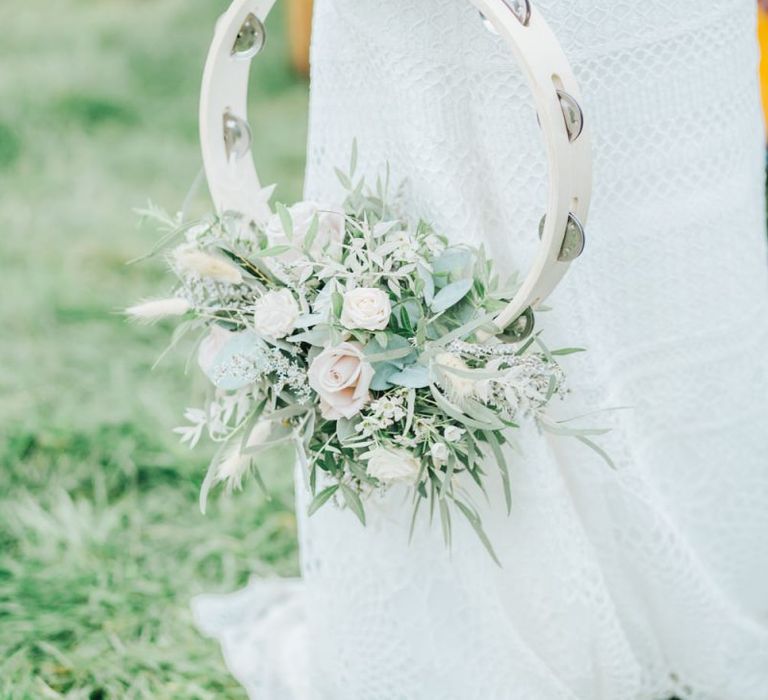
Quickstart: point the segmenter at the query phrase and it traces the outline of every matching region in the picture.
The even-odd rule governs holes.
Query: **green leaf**
[[[447,345],[454,340],[460,339],[464,338],[481,327],[492,321],[496,314],[494,313],[489,313],[471,320],[460,327],[441,337],[436,341],[436,345],[443,347]]]
[[[502,477],[505,500],[508,514],[511,514],[511,510],[512,502],[509,469],[500,443],[496,434],[492,431],[484,431],[483,434],[489,444],[494,455],[501,473]]]
[[[431,392],[440,409],[444,411],[449,417],[453,418],[461,424],[468,428],[472,428],[482,430],[494,430],[498,429],[497,425],[474,419],[466,415],[456,406],[449,401],[439,390],[433,383],[430,387]]]
[[[580,435],[575,438],[592,449],[607,463],[610,468],[615,470],[617,469],[616,465],[606,451],[594,442],[582,435]]]
[[[291,250],[293,248],[288,245],[276,245],[253,253],[253,257],[258,258],[262,258],[273,257],[281,255],[286,252]]]
[[[339,485],[334,485],[329,487],[328,487],[317,494],[313,500],[309,508],[308,513],[310,517],[315,513],[332,498],[339,488]]]
[[[276,210],[287,238],[291,241],[293,238],[293,222],[290,213],[283,203],[276,203]]]
[[[473,286],[473,279],[464,279],[450,284],[439,291],[433,298],[430,308],[436,313],[440,313],[455,305],[465,297]]]
[[[316,238],[319,228],[319,218],[317,214],[315,214],[305,237],[304,242],[302,247],[304,252],[308,254]]]
[[[426,268],[423,264],[419,263],[417,266],[417,274],[424,284],[423,295],[425,301],[427,305],[431,305],[435,292],[435,287],[434,280],[431,273]]]
[[[345,418],[339,418],[336,423],[336,433],[340,443],[343,445],[353,439],[358,437],[358,434],[355,429],[355,422]]]
[[[334,291],[331,296],[332,305],[332,309],[334,317],[340,318],[342,311],[344,302],[343,297],[338,291]]]
[[[423,499],[420,495],[416,497],[410,523],[408,540],[409,544],[412,542],[413,537],[418,514]]]
[[[391,375],[388,380],[392,384],[409,388],[414,389],[427,388],[430,384],[430,373],[428,368],[418,365],[413,365],[401,371]]]
[[[394,374],[399,373],[399,368],[393,364],[385,363],[379,363],[374,367],[375,373],[371,383],[370,388],[374,391],[384,391],[390,388],[389,378]]]
[[[352,143],[352,148],[350,162],[350,166],[349,171],[350,177],[354,177],[357,168],[358,156],[358,145],[356,137]]]
[[[413,353],[413,349],[410,347],[396,348],[383,352],[379,352],[372,354],[366,354],[366,359],[369,363],[388,362],[395,360],[406,358]]]
[[[452,530],[450,513],[447,502],[443,498],[438,498],[439,509],[441,521],[441,528],[446,546],[450,549],[452,542]],[[437,498],[434,495],[433,498]]]
[[[436,274],[446,274],[452,272],[464,271],[472,260],[472,252],[468,249],[458,249],[454,248],[446,251],[437,258],[431,261],[432,270]]]
[[[318,347],[325,347],[328,343],[330,335],[330,329],[326,326],[316,326],[315,328],[301,333],[295,334],[287,338],[286,340],[292,343],[306,343]]]
[[[251,460],[251,471],[256,482],[259,488],[267,501],[271,501],[272,499],[271,495],[268,490],[260,472],[260,471],[255,465],[253,460]]]
[[[341,484],[341,490],[346,504],[355,514],[363,525],[366,526],[366,520],[364,508],[361,500],[359,496],[355,491],[345,484]]]
[[[482,543],[495,563],[501,568],[502,566],[482,526],[480,518],[476,512],[460,501],[456,499],[454,502],[473,528]]]
[[[551,356],[565,356],[578,353],[586,352],[586,348],[564,348],[556,350],[551,352]]]
[[[338,168],[334,168],[337,177],[342,185],[346,190],[353,190],[353,185],[348,175]]]
[[[449,457],[448,463],[440,492],[440,498],[444,498],[448,492],[450,494],[451,480],[455,471],[456,461],[456,457],[452,452]]]

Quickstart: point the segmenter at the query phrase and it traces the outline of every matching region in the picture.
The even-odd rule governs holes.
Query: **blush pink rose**
[[[325,419],[336,420],[343,417],[349,419],[358,414],[370,399],[369,389],[374,373],[372,366],[364,359],[361,346],[356,343],[347,342],[325,350],[313,360],[308,372],[309,385],[317,392],[320,399],[321,414]]]

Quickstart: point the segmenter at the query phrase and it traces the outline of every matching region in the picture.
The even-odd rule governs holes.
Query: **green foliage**
[[[274,499],[268,502],[254,485],[242,494],[212,500],[209,515],[201,516],[196,502],[209,455],[191,455],[170,432],[193,395],[181,366],[190,346],[184,342],[155,372],[149,371],[170,334],[168,326],[134,329],[115,311],[139,296],[165,291],[164,263],[125,266],[155,243],[156,231],[137,227],[131,209],[151,198],[174,207],[181,202],[200,167],[196,117],[200,72],[216,18],[227,3],[191,3],[180,0],[146,2],[60,0],[53,9],[41,0],[30,0],[0,14],[3,26],[0,121],[0,262],[2,269],[0,364],[0,699],[7,700],[58,698],[95,700],[245,698],[224,667],[216,644],[201,637],[192,624],[188,599],[200,591],[237,589],[252,571],[294,575],[297,569],[290,466],[254,457]],[[289,74],[279,12],[268,24],[270,42],[253,78],[261,129],[255,130],[255,154],[266,180],[282,182],[281,198],[297,198],[301,189],[307,86]],[[192,198],[194,212],[208,207],[205,197]]]

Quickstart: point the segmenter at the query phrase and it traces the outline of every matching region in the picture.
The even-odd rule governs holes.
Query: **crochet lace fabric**
[[[594,136],[595,190],[586,251],[550,301],[555,310],[538,316],[549,346],[578,343],[590,352],[566,358],[573,393],[562,409],[563,418],[596,409],[627,407],[585,422],[613,430],[600,441],[619,467],[613,472],[588,448],[575,441],[542,439],[530,426],[521,433],[519,453],[512,454],[513,510],[508,518],[498,491],[479,506],[504,567],[496,568],[467,526],[455,521],[453,553],[446,554],[437,524],[419,523],[413,544],[407,545],[409,506],[398,492],[369,506],[370,525],[364,530],[350,513],[327,509],[307,520],[302,477],[297,487],[304,574],[284,625],[262,624],[265,597],[260,586],[236,599],[251,613],[226,617],[226,600],[198,602],[198,617],[229,644],[231,666],[258,700],[656,700],[674,695],[699,700],[767,700],[768,694],[768,293],[763,197],[764,144],[758,96],[754,0],[533,0],[557,33],[582,85],[585,111]],[[503,40],[487,33],[467,0],[317,0],[307,195],[327,202],[339,196],[332,166],[346,164],[353,137],[358,139],[362,168],[373,175],[388,161],[394,181],[405,180],[402,196],[408,214],[424,217],[455,240],[485,242],[505,268],[527,270],[546,193],[546,160],[528,89]],[[264,663],[281,648],[282,663]]]

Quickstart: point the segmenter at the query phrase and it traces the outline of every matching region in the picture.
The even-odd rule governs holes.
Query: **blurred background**
[[[0,360],[0,699],[245,698],[224,668],[217,645],[202,638],[192,625],[188,599],[200,591],[230,591],[244,584],[250,574],[295,575],[298,571],[289,466],[278,462],[271,474],[272,501],[266,501],[254,485],[234,497],[217,497],[205,518],[198,510],[198,492],[207,463],[204,455],[181,448],[171,430],[197,398],[183,374],[184,347],[151,372],[155,359],[170,337],[171,327],[135,328],[126,323],[119,310],[141,298],[168,291],[161,261],[129,266],[125,262],[148,251],[158,234],[140,226],[132,208],[144,206],[148,198],[172,211],[179,208],[200,169],[196,109],[201,72],[212,29],[228,0],[56,0],[55,8],[41,0],[5,1],[0,7],[0,263],[2,270]],[[277,199],[288,202],[300,196],[303,176],[308,85],[305,78],[311,0],[278,3],[267,24],[269,49],[254,63],[250,112],[256,156],[264,182],[280,182]],[[768,44],[768,15],[762,14],[761,35]],[[207,206],[203,186],[195,206]]]
[[[170,326],[131,327],[118,311],[138,299],[169,291],[161,260],[127,267],[126,262],[148,251],[159,234],[151,228],[140,228],[132,208],[144,206],[148,198],[173,212],[180,207],[201,166],[197,133],[197,101],[203,63],[216,19],[228,1],[152,0],[29,0],[0,3],[0,259],[2,270],[0,360],[0,699],[245,698],[224,668],[217,645],[202,638],[192,626],[188,599],[200,591],[230,591],[244,584],[251,573],[290,575],[298,573],[289,468],[272,474],[273,501],[267,503],[256,488],[216,500],[205,518],[196,503],[206,458],[180,447],[170,428],[180,424],[183,408],[201,400],[183,375],[184,348],[151,372],[151,367],[170,336]],[[304,163],[308,87],[305,76],[309,0],[278,4],[268,23],[268,47],[253,67],[251,116],[257,160],[265,182],[280,182],[277,198],[287,202],[300,196]],[[202,186],[198,206],[207,206]]]

